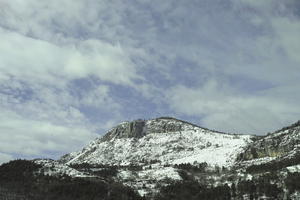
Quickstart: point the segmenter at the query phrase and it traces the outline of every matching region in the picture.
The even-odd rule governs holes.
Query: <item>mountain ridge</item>
[[[264,136],[225,133],[211,130],[185,121],[170,117],[162,117],[148,120],[136,120],[129,122],[123,122],[109,130],[106,134],[92,141],[81,150],[64,155],[59,160],[43,159],[38,159],[31,161],[41,167],[33,173],[40,176],[53,177],[64,180],[68,177],[71,179],[90,180],[107,184],[116,182],[132,189],[142,197],[151,200],[172,199],[176,196],[180,199],[207,199],[218,200],[224,198],[228,200],[263,199],[273,199],[296,200],[300,199],[300,187],[294,184],[300,182],[300,126],[299,121],[291,125]],[[192,190],[188,195],[185,190]],[[195,193],[196,187],[199,191]],[[192,197],[194,193],[197,197]]]
[[[189,122],[189,121],[179,119],[174,117],[167,116],[163,116],[161,117],[154,118],[148,119],[138,119],[130,121],[126,121],[122,122],[115,126],[106,133],[106,134],[112,130],[120,126],[121,125],[128,123],[141,122],[153,121],[160,120],[170,120],[180,122],[186,124],[206,130],[211,131],[218,133],[224,134],[237,135],[249,135],[258,136],[254,134],[232,133],[216,130],[201,126],[197,124]],[[105,136],[104,134],[103,136]],[[260,137],[259,135],[258,137]]]
[[[167,155],[171,155],[168,161],[173,162],[176,158],[176,156],[165,152],[161,152],[154,157],[145,155],[145,152],[158,153],[153,151],[154,148],[159,149],[156,151],[168,151],[172,147],[177,154],[184,153],[191,157],[200,154],[201,150],[212,149],[209,151],[220,151],[220,156],[222,149],[210,147],[213,146],[220,147],[225,146],[227,149],[223,151],[229,151],[228,148],[239,148],[239,143],[242,147],[251,141],[248,140],[256,138],[256,136],[237,134],[222,133],[198,126],[188,122],[169,117],[162,117],[148,120],[136,120],[129,122],[125,122],[121,123],[110,130],[103,136],[94,140],[79,153],[75,153],[67,155],[63,156],[60,160],[63,162],[73,163],[77,159],[78,162],[92,162],[96,160],[100,157],[104,159],[96,161],[106,163],[119,155],[117,154],[111,155],[111,158],[106,158],[99,152],[107,152],[106,155],[116,151],[128,151],[134,154],[138,149],[130,149],[135,145],[146,150],[141,150],[141,154],[145,156],[144,160],[150,158],[156,160],[162,156]],[[130,158],[130,156],[124,156],[117,161],[126,160],[132,162],[138,161],[139,162],[142,158]],[[185,155],[179,155],[176,159],[181,159]],[[197,145],[189,145],[189,143],[193,143],[196,140]],[[122,140],[121,144],[115,144],[119,142],[119,140]],[[125,144],[129,145],[126,150],[125,149]],[[89,160],[83,160],[84,156]],[[153,144],[146,148],[149,143]],[[93,160],[92,155],[96,158]],[[157,142],[160,146],[156,146]],[[238,144],[235,144],[235,140]],[[166,161],[164,158],[162,161]],[[97,150],[103,148],[99,151]],[[231,154],[233,153],[225,152]]]

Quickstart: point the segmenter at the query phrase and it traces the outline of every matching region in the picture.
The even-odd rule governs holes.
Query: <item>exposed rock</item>
[[[158,133],[175,132],[182,131],[184,130],[183,125],[183,124],[187,124],[186,122],[175,119],[173,118],[166,117],[162,118],[158,118],[151,120],[141,120],[141,119],[130,122],[125,122],[117,126],[111,130],[105,135],[103,136],[101,140],[104,141],[109,141],[113,139],[122,138],[140,138],[150,133]]]
[[[105,135],[102,139],[102,141],[108,141],[112,139],[119,138],[139,138],[144,136],[145,134],[145,125],[146,121],[144,120],[134,120],[136,121],[129,122],[125,122],[121,124],[114,128]]]
[[[296,123],[288,127],[285,128],[263,137],[257,141],[249,145],[245,152],[243,153],[239,156],[239,160],[248,160],[266,157],[270,157],[279,158],[285,156],[289,154],[296,149],[299,148],[300,142],[300,123]]]

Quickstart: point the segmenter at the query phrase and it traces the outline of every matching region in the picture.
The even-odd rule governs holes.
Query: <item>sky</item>
[[[208,128],[224,132],[263,135],[300,120],[300,0],[192,0],[186,1],[162,0],[53,0],[49,1],[31,0],[0,0],[0,163],[17,158],[57,158],[66,153],[78,150],[120,122],[138,119],[149,119],[162,116],[170,116],[189,121]]]

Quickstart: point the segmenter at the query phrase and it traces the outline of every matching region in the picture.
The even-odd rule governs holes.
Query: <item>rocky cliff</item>
[[[140,138],[148,134],[153,133],[166,133],[184,131],[187,125],[194,126],[196,127],[196,125],[191,124],[187,122],[179,120],[174,118],[168,117],[160,117],[162,118],[157,118],[153,120],[143,120],[141,119],[129,122],[124,122],[117,126],[112,129],[101,138],[102,141],[109,141],[113,139],[128,138]]]
[[[239,157],[240,160],[247,160],[263,158],[267,157],[272,158],[279,158],[288,156],[293,154],[300,149],[300,120],[298,122],[275,132],[267,135],[261,138],[255,142],[250,144],[246,149]]]

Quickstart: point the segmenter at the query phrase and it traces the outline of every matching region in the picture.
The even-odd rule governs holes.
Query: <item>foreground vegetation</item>
[[[21,160],[15,160],[0,166],[0,199],[21,200],[19,199],[30,200],[97,200],[101,199],[112,200],[138,200],[142,199],[139,195],[130,188],[116,182],[104,182],[103,180],[93,179],[72,178],[68,176],[57,177],[51,176],[47,176],[37,173],[36,172],[42,167],[31,161]]]
[[[175,165],[182,179],[181,181],[174,181],[170,180],[168,185],[162,185],[158,193],[144,197],[140,197],[137,193],[130,188],[115,181],[112,177],[115,177],[118,172],[118,167],[114,166],[105,166],[75,165],[71,167],[85,171],[91,170],[92,167],[100,167],[105,170],[96,173],[99,178],[73,178],[65,175],[61,176],[51,176],[40,174],[42,168],[43,167],[31,161],[23,160],[15,160],[0,166],[0,199],[11,200],[94,200],[140,200],[144,199],[165,200],[238,200],[246,199],[255,200],[262,197],[270,199],[291,199],[295,192],[300,192],[300,172],[291,173],[287,172],[284,176],[274,167],[265,172],[265,166],[251,169],[251,178],[238,176],[236,172],[229,170],[225,168],[209,169],[206,163],[201,163],[197,165],[185,164]],[[130,166],[129,170],[142,170],[138,167]],[[250,175],[247,171],[246,174]]]

